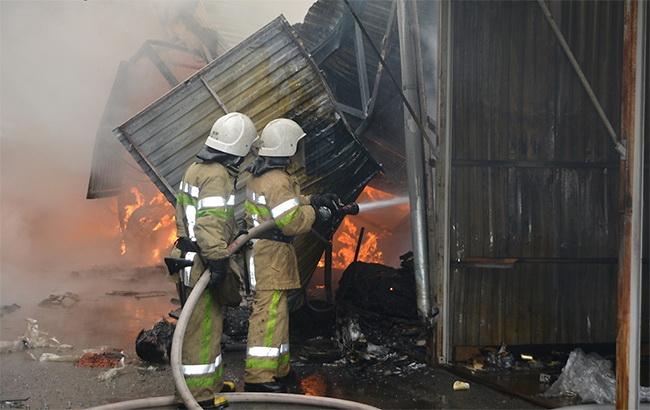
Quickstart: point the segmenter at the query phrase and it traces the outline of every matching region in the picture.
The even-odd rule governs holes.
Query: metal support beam
[[[358,109],[345,104],[344,103],[336,102],[336,104],[337,108],[341,111],[352,115],[362,120],[366,120],[366,115],[362,111]]]
[[[212,89],[203,76],[200,76],[200,80],[205,87],[206,88],[213,98],[224,112],[226,114],[230,113],[229,112],[227,108],[223,102],[213,89]]]
[[[563,35],[555,21],[549,8],[544,0],[536,0],[543,12],[545,17],[578,77],[605,127],[614,145],[617,152],[623,157],[626,155],[625,148],[620,142],[611,124],[597,98],[590,84],[586,78],[580,67]]]
[[[639,408],[641,308],[642,277],[641,273],[643,204],[643,149],[644,131],[645,75],[646,63],[645,58],[646,24],[645,20],[647,3],[643,1],[627,0],[624,6],[624,21],[621,104],[621,134],[628,154],[621,159],[619,175],[620,181],[620,200],[622,223],[622,234],[619,251],[617,323],[616,374],[616,409]]]
[[[452,4],[450,0],[440,2],[439,24],[440,86],[439,98],[438,129],[439,141],[436,180],[435,226],[436,230],[435,243],[436,251],[435,255],[436,301],[439,313],[436,323],[436,349],[439,363],[443,364],[451,361],[452,357],[450,307],[450,209],[452,126],[451,122],[453,45],[452,26]]]
[[[148,41],[143,47],[147,56],[150,60],[157,68],[161,74],[172,88],[177,85],[178,81],[174,75],[161,58],[156,51]]]
[[[378,64],[372,90],[372,94],[368,102],[368,107],[363,107],[363,111],[366,115],[364,119],[355,131],[358,135],[362,134],[370,123],[379,91],[379,85],[383,74],[384,68],[384,64]],[[392,3],[384,35],[382,39],[382,46],[380,54],[381,59],[385,60],[391,47],[391,35],[395,18],[396,10],[395,3]]]
[[[355,46],[356,62],[360,92],[361,105],[364,116],[367,115],[369,96],[369,88],[365,54],[365,50],[363,42],[363,37],[359,25],[355,22],[354,26],[355,28]]]
[[[429,289],[429,278],[427,253],[428,245],[425,211],[425,198],[422,138],[413,118],[409,114],[409,110],[404,106],[404,133],[407,175],[410,205],[412,249],[413,249],[417,307],[420,318],[430,323],[432,316]],[[415,69],[416,59],[414,44],[416,40],[412,38],[409,26],[412,22],[409,17],[408,7],[411,3],[404,0],[398,0],[397,5],[397,10],[400,50],[402,83],[402,89],[406,99],[415,110],[415,118],[419,118],[421,110],[418,93],[417,74]]]
[[[427,131],[419,117],[419,115],[412,106],[408,99],[405,95],[381,54],[373,42],[372,39],[364,27],[360,19],[350,4],[348,0],[343,0],[371,47],[379,59],[381,65],[383,66],[391,81],[396,88],[401,98],[404,105],[411,115],[413,121],[418,128],[420,132],[419,134],[433,150],[434,146],[433,138],[427,133]]]

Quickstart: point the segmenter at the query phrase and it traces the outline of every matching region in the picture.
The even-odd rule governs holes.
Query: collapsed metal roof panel
[[[272,119],[280,117],[291,118],[300,124],[306,132],[305,143],[306,158],[305,167],[290,169],[300,182],[304,192],[336,192],[346,201],[354,200],[369,180],[379,171],[380,167],[358,141],[340,113],[336,110],[335,101],[319,70],[284,17],[280,16],[263,28],[219,58],[209,64],[122,125],[113,131],[149,177],[170,201],[174,201],[175,188],[179,185],[184,171],[193,161],[204,142],[215,119],[227,112],[238,111],[251,116],[259,132]],[[299,262],[303,272],[311,272],[322,252],[322,245],[317,240],[298,238],[296,245],[303,256]],[[245,173],[239,182],[240,189],[245,183]],[[237,197],[240,205],[244,196],[240,193]]]

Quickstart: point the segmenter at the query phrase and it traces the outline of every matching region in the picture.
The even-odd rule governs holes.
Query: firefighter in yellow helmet
[[[204,408],[218,407],[223,383],[223,370],[220,344],[222,331],[223,305],[239,304],[238,280],[230,269],[226,249],[237,233],[234,215],[235,193],[235,181],[240,165],[257,136],[255,127],[251,119],[243,114],[234,112],[219,118],[214,124],[204,146],[197,156],[197,161],[191,164],[184,174],[177,194],[176,209],[176,219],[178,240],[172,256],[181,257],[190,265],[180,271],[181,286],[186,290],[194,285],[205,269],[209,269],[211,275],[209,285],[201,296],[189,321],[182,350],[182,370],[189,389]]]
[[[339,199],[333,194],[301,196],[298,181],[285,171],[296,151],[299,142],[305,135],[301,127],[292,120],[281,118],[272,121],[263,129],[258,144],[258,157],[249,169],[252,175],[247,184],[247,199],[245,204],[247,219],[255,226],[272,217],[276,223],[276,229],[253,241],[253,247],[249,257],[248,268],[252,287],[255,291],[249,325],[245,371],[245,390],[259,392],[286,392],[286,386],[282,381],[290,373],[289,348],[289,316],[287,300],[288,290],[300,288],[300,279],[295,250],[292,242],[293,236],[308,232],[314,223],[329,219],[332,213],[320,212],[322,206],[334,208],[334,201]]]

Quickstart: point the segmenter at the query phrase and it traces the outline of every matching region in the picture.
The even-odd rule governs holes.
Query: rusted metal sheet
[[[487,2],[454,2],[453,107],[453,146],[451,215],[451,292],[453,344],[461,344],[614,342],[615,338],[615,295],[618,222],[618,157],[599,118],[536,3],[509,1]],[[616,130],[620,122],[620,86],[623,22],[623,2],[553,2],[549,5],[568,43]],[[511,269],[494,269],[468,266],[461,262],[475,258],[515,258],[519,260]],[[566,263],[569,257],[577,263]]]
[[[621,95],[621,136],[626,149],[626,155],[621,159],[619,171],[620,191],[621,234],[619,251],[618,284],[616,363],[616,409],[637,408],[639,403],[641,307],[641,297],[642,217],[643,159],[644,95],[647,91],[645,84],[645,59],[646,25],[645,2],[626,1],[624,9],[623,54]]]
[[[214,121],[227,110],[243,112],[251,117],[259,131],[271,120],[280,117],[292,118],[305,129],[306,167],[289,170],[298,178],[304,193],[323,192],[336,192],[346,201],[352,201],[380,168],[358,141],[335,106],[334,100],[317,67],[298,39],[293,29],[283,17],[279,17],[225,54],[203,68],[118,128],[114,132],[149,177],[170,201],[174,201],[174,194],[185,170],[195,159]],[[311,236],[305,235],[296,239],[300,272],[310,275],[322,253],[323,244]],[[242,191],[246,181],[243,176],[238,182],[239,192],[237,196],[240,209],[245,196]]]

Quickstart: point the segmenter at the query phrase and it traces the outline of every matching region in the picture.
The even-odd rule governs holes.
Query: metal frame
[[[645,72],[646,67],[645,44],[647,40],[646,25],[646,13],[647,1],[626,0],[624,8],[624,21],[621,104],[621,133],[627,152],[620,162],[620,196],[622,233],[619,255],[617,320],[618,324],[616,354],[616,409],[639,408],[641,308],[642,263],[643,181],[644,134]]]
[[[626,153],[626,149],[621,143],[614,130],[612,125],[599,102],[589,82],[582,71],[562,33],[555,21],[549,8],[544,0],[536,0],[543,12],[545,17],[568,59],[590,99],[598,115],[606,129],[617,151],[621,157],[625,157]]]
[[[575,58],[560,29],[555,22],[553,15],[547,5],[545,0],[537,0],[537,3],[541,9],[552,30],[570,62],[587,94],[598,114],[598,116],[607,130],[617,152],[623,157],[625,156],[625,147],[621,144],[614,128],[608,118],[590,84]]]
[[[361,102],[362,109],[364,117],[368,116],[367,108],[368,110],[369,93],[370,95],[368,80],[365,51],[362,33],[358,23],[356,21],[354,24],[356,64],[357,68]]]
[[[407,180],[410,206],[412,247],[413,251],[417,309],[421,319],[428,323],[432,320],[431,304],[429,291],[428,246],[426,212],[423,144],[419,129],[414,126],[415,117],[410,119],[408,106],[410,102],[419,120],[423,109],[418,85],[417,64],[417,40],[410,29],[411,25],[418,24],[412,20],[411,8],[414,3],[403,0],[397,0],[397,12],[400,48],[402,90],[407,99],[404,103],[404,131],[406,162]]]
[[[202,83],[219,106],[224,112],[226,114],[230,113],[229,112],[229,111],[222,100],[221,99],[208,83],[203,76],[204,75],[200,75],[199,78]]]
[[[450,208],[451,174],[452,118],[451,109],[452,99],[453,29],[452,21],[453,4],[450,0],[446,0],[440,3],[439,23],[440,55],[439,59],[440,63],[440,90],[438,124],[439,145],[438,152],[435,200],[435,217],[434,221],[436,233],[434,244],[436,250],[435,255],[436,303],[439,310],[438,319],[436,323],[436,352],[439,364],[445,364],[451,362],[452,354],[451,337],[452,333],[450,313],[450,270],[451,266],[450,255]]]

